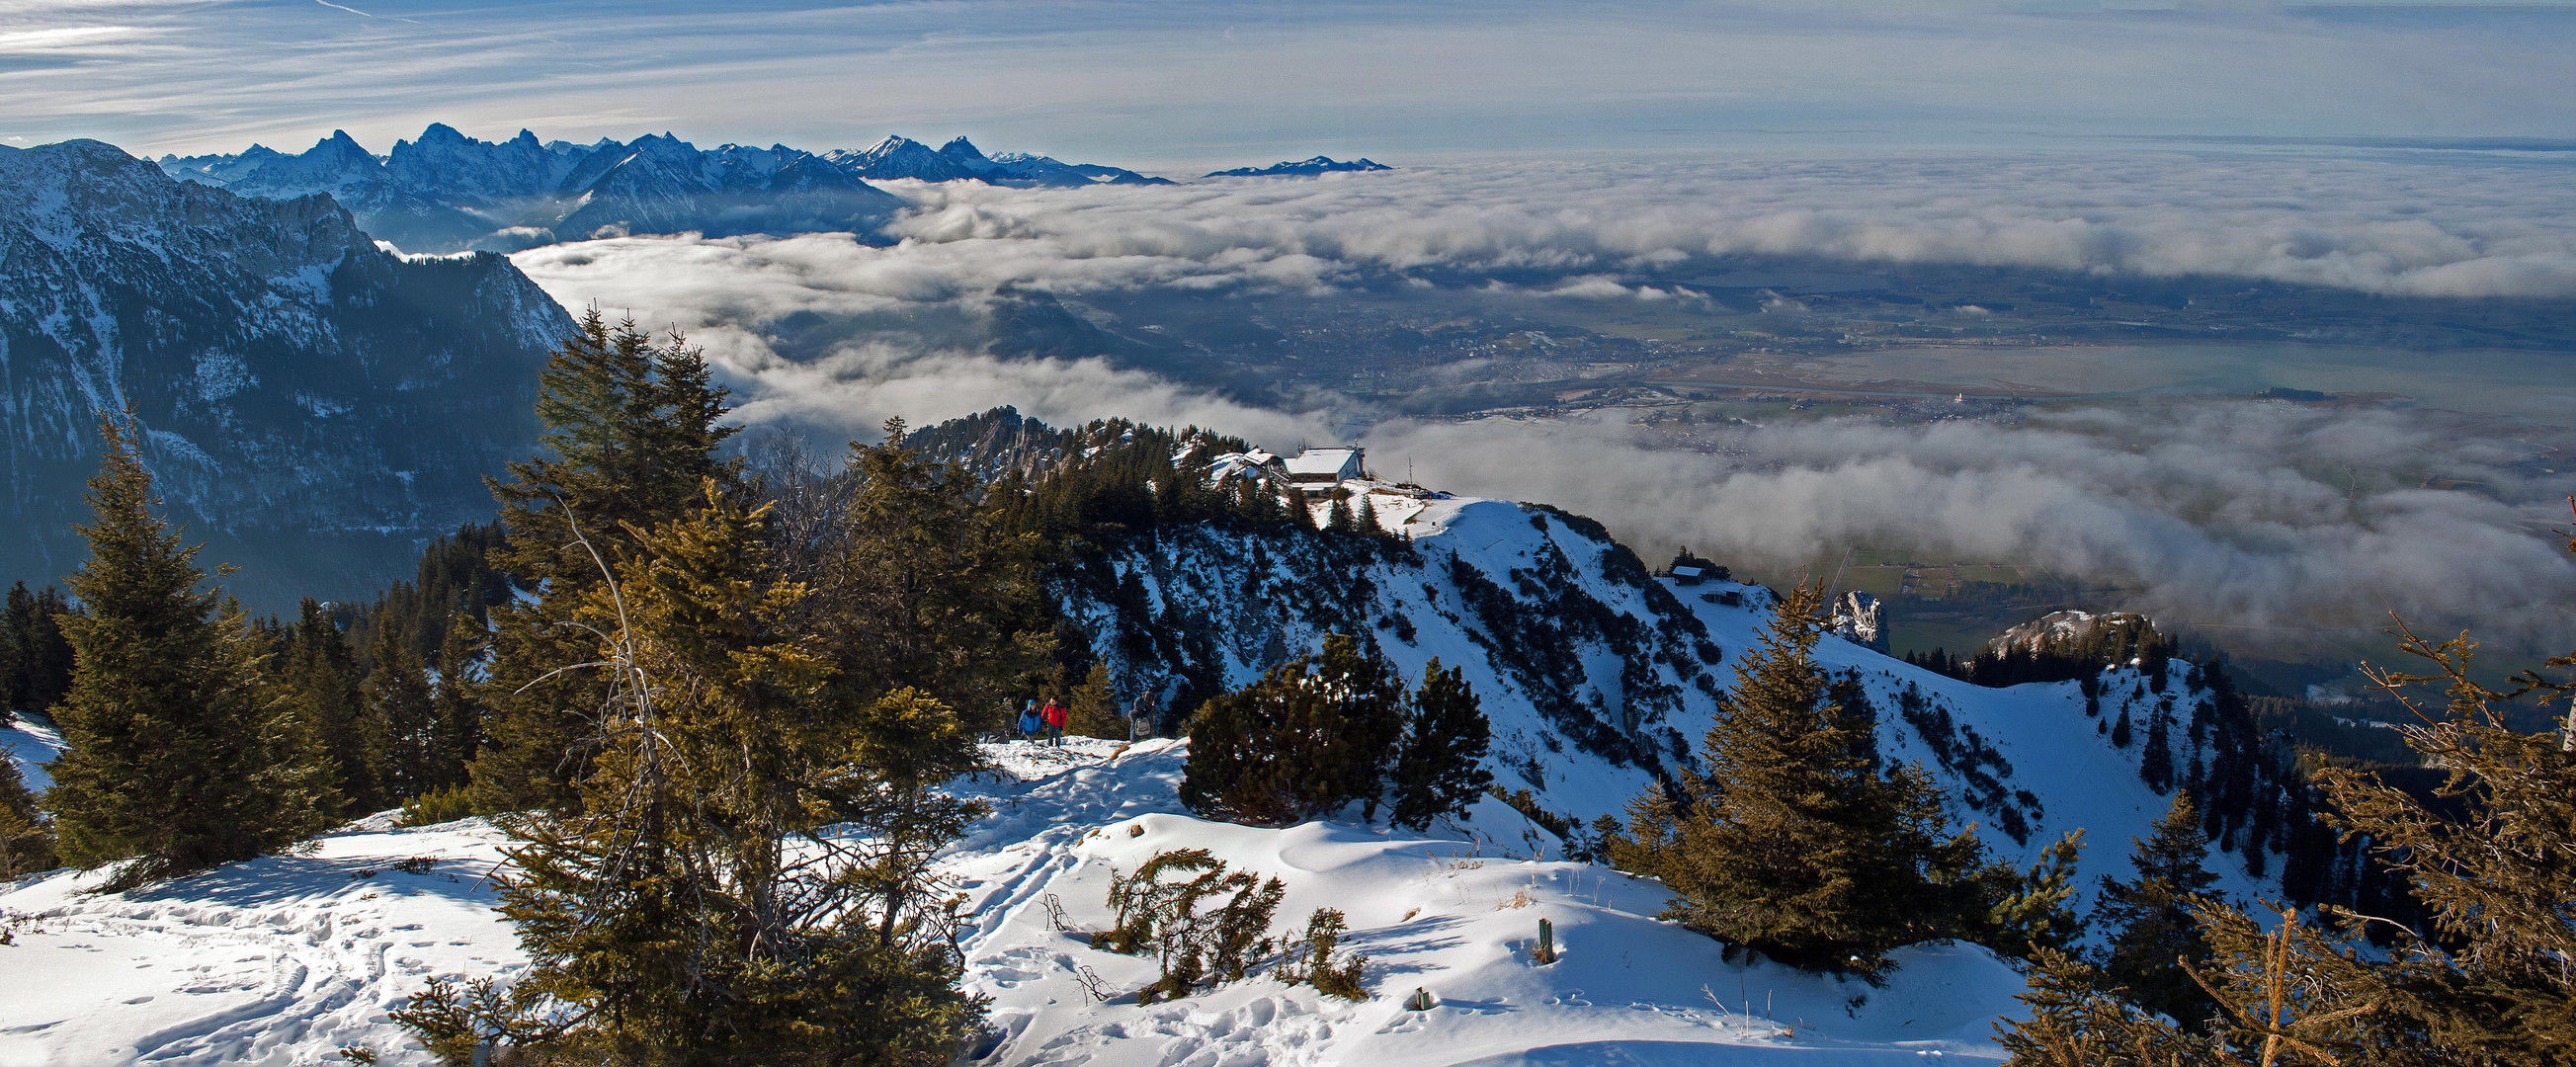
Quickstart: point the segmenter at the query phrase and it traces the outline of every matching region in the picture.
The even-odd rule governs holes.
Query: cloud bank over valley
[[[1792,259],[1879,269],[1964,265],[2108,277],[2210,277],[2417,299],[2576,297],[2576,219],[2559,210],[2567,165],[2476,156],[2429,161],[2142,151],[2102,155],[1465,164],[1309,180],[1050,190],[890,182],[912,206],[874,236],[632,237],[531,249],[513,259],[559,299],[682,329],[707,348],[744,399],[742,418],[862,436],[889,414],[920,423],[1004,404],[1059,424],[1106,416],[1216,426],[1276,446],[1365,436],[1381,466],[1410,461],[1429,485],[1568,506],[1651,551],[1681,544],[1773,568],[1813,562],[1822,546],[1914,547],[1928,559],[2008,560],[2137,591],[2140,606],[2219,626],[2377,626],[2392,608],[2428,621],[2475,617],[2522,637],[2565,634],[2576,573],[2544,534],[2576,482],[2546,433],[2418,411],[2323,409],[2233,401],[2037,409],[2022,426],[1966,422],[1896,425],[1863,417],[1708,428],[1686,442],[1635,427],[1617,410],[1581,418],[1420,421],[1314,375],[1286,393],[1250,394],[1190,368],[1048,339],[1082,335],[1085,301],[1139,293],[1335,306],[1379,294],[1517,295],[1555,305],[1685,304],[1706,298],[1689,281],[1749,260]],[[1443,373],[1472,380],[1481,364],[1460,360]]]

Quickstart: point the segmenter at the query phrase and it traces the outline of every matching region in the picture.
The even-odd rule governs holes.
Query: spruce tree
[[[2075,865],[2085,831],[2078,829],[2062,835],[2023,876],[1993,883],[1984,892],[1990,902],[1984,920],[1970,938],[2012,958],[2036,961],[2043,951],[2067,951],[2085,934],[2085,925],[2071,904],[2075,894]],[[1992,879],[2011,874],[2010,869],[1999,864],[1988,867],[1985,877]]]
[[[1390,818],[1395,825],[1425,830],[1439,816],[1461,814],[1492,784],[1492,774],[1482,766],[1490,744],[1490,727],[1476,695],[1458,668],[1444,669],[1436,657],[1427,664],[1422,683],[1413,695],[1409,729],[1393,774],[1393,806]]]
[[[1359,532],[1349,499],[1347,495],[1337,491],[1333,496],[1324,530],[1329,533],[1340,534],[1351,534]]]
[[[2212,1002],[2181,968],[2181,962],[2201,963],[2209,952],[2193,913],[2219,880],[2207,867],[2208,847],[2192,797],[2178,793],[2147,839],[2135,841],[2130,861],[2136,877],[2126,882],[2103,876],[2093,916],[2106,941],[2100,968],[2109,982],[2126,989],[2132,1001],[2195,1029],[2211,1016]]]
[[[1363,817],[1373,817],[1403,736],[1405,693],[1387,667],[1346,635],[1328,635],[1321,653],[1286,663],[1244,689],[1209,700],[1192,721],[1190,753],[1179,795],[1185,804],[1202,815],[1252,825],[1284,826],[1333,812],[1353,802],[1363,804]]]
[[[332,615],[310,597],[302,599],[297,622],[289,629],[273,673],[289,714],[310,745],[318,746],[324,778],[332,798],[325,812],[341,817],[357,817],[381,810],[397,800],[386,788],[387,731],[362,692],[363,680],[347,642]]]
[[[1074,687],[1069,697],[1067,732],[1073,735],[1124,740],[1128,733],[1119,712],[1119,698],[1111,683],[1110,672],[1104,663],[1094,663],[1086,674],[1082,683]]]
[[[67,693],[72,667],[72,651],[61,630],[60,617],[70,610],[59,591],[51,587],[31,593],[23,582],[17,582],[6,595],[5,610],[0,610],[0,725],[6,725],[12,712],[45,713]]]
[[[435,789],[463,785],[482,741],[482,710],[475,684],[480,673],[484,634],[469,616],[461,615],[453,619],[441,644],[432,702],[434,722],[430,763]]]
[[[450,784],[440,761],[436,697],[426,671],[405,634],[389,627],[379,629],[373,652],[374,665],[366,680],[366,695],[371,719],[380,724],[384,740],[383,785],[387,802],[404,801]]]
[[[53,869],[56,865],[53,834],[13,759],[0,754],[0,883],[29,874]]]
[[[640,551],[621,584],[597,587],[584,603],[611,701],[597,713],[599,753],[582,782],[583,812],[518,820],[532,840],[515,850],[503,905],[534,965],[497,1021],[441,982],[399,1016],[437,1052],[462,1059],[478,1032],[511,1032],[537,1061],[740,1065],[947,1064],[979,1023],[981,1002],[958,991],[959,964],[948,936],[955,903],[932,890],[927,864],[978,809],[935,793],[935,785],[977,765],[972,736],[946,708],[909,689],[860,705],[835,683],[827,649],[798,626],[810,589],[778,578],[762,543],[764,509],[746,512],[708,480],[705,508],[637,535]],[[576,1019],[551,1029],[537,1020]]]
[[[499,606],[480,696],[483,739],[471,772],[475,804],[484,812],[578,807],[580,778],[587,758],[584,717],[604,704],[604,691],[594,673],[556,671],[588,651],[587,637],[573,624],[588,593],[603,582],[602,565],[616,565],[637,553],[632,533],[685,514],[706,477],[730,487],[734,468],[715,459],[713,451],[739,428],[720,426],[725,391],[712,384],[702,353],[676,337],[660,345],[629,321],[612,326],[593,308],[555,352],[540,379],[538,414],[547,427],[540,457],[510,464],[511,479],[492,485],[508,533],[493,561],[538,597]]]
[[[974,479],[962,468],[939,464],[907,445],[907,428],[898,418],[887,423],[882,443],[852,446],[846,475],[857,486],[822,569],[817,612],[846,684],[870,697],[903,688],[917,688],[964,715],[978,731],[997,727],[1011,698],[1048,682],[1055,645],[1053,621],[1041,582],[1038,536],[1009,529],[1003,512],[981,497]]]
[[[1951,833],[1929,777],[1907,765],[1882,778],[1875,767],[1874,723],[1829,699],[1829,680],[1812,655],[1829,622],[1821,585],[1800,585],[1779,601],[1756,649],[1741,659],[1704,746],[1710,773],[1681,772],[1675,792],[1654,786],[1631,807],[1633,837],[1607,843],[1615,863],[1660,879],[1676,894],[1664,917],[1793,966],[1878,977],[1890,967],[1890,949],[1962,934],[1983,918],[1988,906],[1977,894],[1983,851],[1972,832]]]
[[[259,699],[257,672],[261,652],[237,609],[224,610],[194,561],[197,551],[156,516],[151,478],[119,420],[102,416],[103,470],[89,482],[94,521],[77,529],[89,542],[90,556],[68,581],[83,610],[61,618],[76,659],[58,718],[68,749],[48,767],[54,783],[45,796],[64,860],[87,869],[127,860],[104,888],[120,889],[248,858],[292,842],[319,825],[307,781],[275,755],[287,745],[280,724]]]
[[[2161,796],[2171,792],[2175,785],[2173,756],[2170,735],[2171,715],[2159,706],[2149,711],[2149,724],[2146,741],[2141,754],[2140,773],[2141,780]]]

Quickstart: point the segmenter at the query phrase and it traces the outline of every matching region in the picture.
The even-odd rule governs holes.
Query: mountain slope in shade
[[[1204,177],[1260,177],[1311,176],[1325,173],[1381,171],[1396,169],[1364,158],[1348,161],[1336,161],[1320,155],[1301,161],[1283,162],[1264,167],[1244,167],[1212,172]]]
[[[269,200],[171,179],[157,168],[98,141],[0,150],[0,476],[9,491],[0,505],[0,576],[53,583],[85,553],[69,525],[84,518],[83,484],[97,470],[96,412],[132,409],[145,432],[142,449],[172,518],[208,544],[204,560],[245,565],[230,585],[258,608],[288,607],[297,593],[361,595],[411,571],[426,537],[491,513],[482,477],[534,447],[534,381],[554,340],[571,326],[566,312],[498,254],[410,259],[381,250],[330,195]]]

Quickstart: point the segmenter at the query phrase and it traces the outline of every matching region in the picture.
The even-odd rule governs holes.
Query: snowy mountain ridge
[[[1363,157],[1348,161],[1337,161],[1325,156],[1319,155],[1300,161],[1285,161],[1263,167],[1242,167],[1211,172],[1205,177],[1266,177],[1311,176],[1330,173],[1384,171],[1396,169]]]
[[[297,156],[256,145],[239,154],[162,157],[158,165],[174,178],[277,199],[327,192],[353,212],[364,229],[407,250],[435,252],[480,248],[507,252],[551,243],[630,233],[700,232],[711,236],[867,230],[904,204],[870,180],[971,181],[1014,186],[1077,186],[1095,184],[1169,184],[1131,171],[1017,153],[988,158],[962,136],[937,150],[898,135],[864,150],[812,153],[787,147],[726,144],[704,150],[666,133],[623,142],[605,138],[588,145],[539,140],[530,130],[498,143],[473,138],[434,122],[415,140],[400,141],[378,158],[340,130]]]

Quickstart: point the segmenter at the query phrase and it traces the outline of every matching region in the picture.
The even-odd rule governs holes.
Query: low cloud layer
[[[1059,425],[1117,416],[1173,425],[1211,425],[1269,440],[1321,436],[1336,417],[1282,412],[1231,402],[1159,377],[1092,359],[1005,359],[980,350],[997,290],[1013,278],[992,256],[957,255],[937,249],[871,249],[843,235],[813,235],[787,239],[622,238],[530,250],[513,258],[569,308],[599,307],[611,317],[630,316],[654,331],[677,330],[703,349],[737,396],[739,419],[866,437],[891,415],[922,424],[1006,405]],[[794,344],[787,335],[810,330],[822,338]]]
[[[1162,286],[1204,290],[1320,293],[1391,273],[1507,273],[1528,290],[1557,296],[1661,298],[1674,291],[1635,277],[1738,256],[1805,257],[1897,266],[1960,264],[2150,277],[2220,275],[2414,297],[2576,297],[2576,218],[2559,209],[2572,164],[2489,161],[2405,162],[2326,156],[2251,158],[2139,151],[2086,156],[1462,165],[1291,182],[1244,180],[1167,187],[1042,190],[893,182],[916,207],[888,226],[889,248],[829,235],[771,239],[636,238],[543,249],[518,257],[531,274],[579,286],[615,274],[624,301],[704,304],[708,298],[675,291],[709,284],[781,315],[816,302],[874,310],[976,299],[1012,286],[1065,294]],[[1558,280],[1529,286],[1531,273]]]
[[[1856,420],[1700,432],[1691,451],[1653,445],[1625,421],[1490,421],[1383,426],[1368,442],[1379,465],[1410,462],[1426,480],[1474,492],[1545,501],[1597,517],[1648,551],[1682,545],[1775,573],[1822,565],[1848,545],[1909,550],[1919,562],[2012,562],[2142,590],[2137,607],[2206,625],[2380,628],[2393,610],[2432,628],[2474,623],[2487,638],[2563,649],[2572,629],[2564,606],[2576,597],[2576,565],[2540,534],[2567,521],[2565,498],[2576,478],[2516,472],[2510,442],[2450,438],[2432,420],[2403,412],[2340,413],[2232,400],[2144,412],[2091,409],[2012,428],[1964,421],[1898,428]],[[2391,487],[2386,472],[2486,480],[2486,493]]]
[[[2214,274],[2409,296],[2576,296],[2576,222],[2559,209],[2570,166],[2482,159],[2419,163],[2329,156],[2260,157],[2131,152],[2086,155],[1934,158],[1750,159],[1731,162],[1521,163],[1431,168],[1294,183],[1229,182],[1140,191],[1113,189],[1032,192],[963,185],[913,186],[901,191],[920,206],[889,231],[916,243],[897,255],[924,260],[967,258],[992,271],[1040,286],[1171,284],[1313,287],[1365,270],[1535,271],[1592,276],[1663,269],[1724,256],[1798,256],[1892,265],[1968,264],[2156,277]]]

